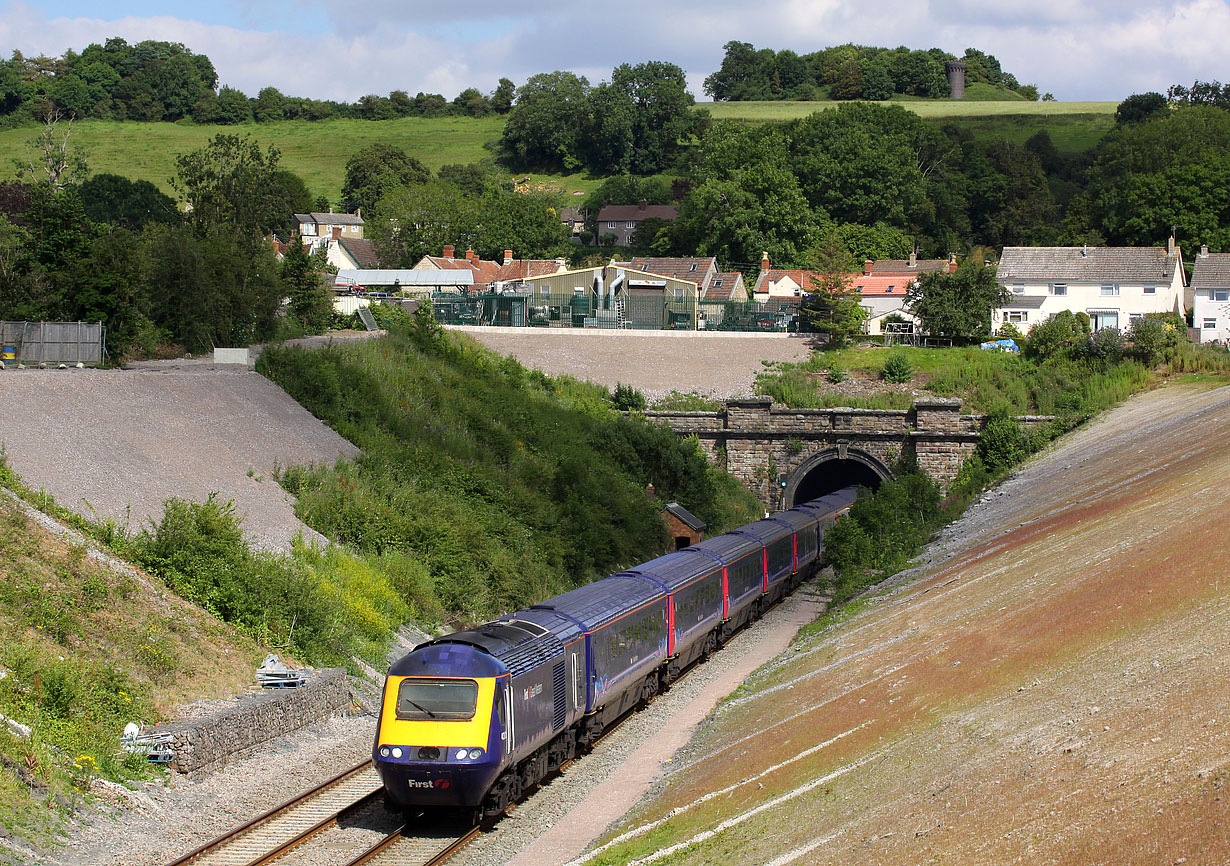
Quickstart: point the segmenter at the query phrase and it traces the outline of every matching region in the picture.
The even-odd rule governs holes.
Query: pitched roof
[[[946,270],[950,264],[948,259],[938,259],[934,260],[917,260],[912,268],[908,260],[879,260],[872,262],[871,275],[878,276],[886,276],[904,274],[913,274]]]
[[[1013,294],[1007,304],[1002,305],[999,309],[1011,310],[1016,309],[1024,310],[1035,309],[1040,309],[1048,296],[1044,295],[1019,295]]]
[[[390,286],[395,285],[406,286],[471,285],[471,275],[463,272],[445,277],[437,270],[409,269],[339,269],[335,279],[335,286]]]
[[[368,240],[349,238],[341,238],[338,243],[351,257],[361,269],[368,269],[376,267],[378,263],[378,258],[372,242]]]
[[[559,214],[562,222],[578,222],[583,220],[583,215],[580,207],[572,206],[561,207]]]
[[[706,275],[717,270],[716,257],[640,257],[634,256],[630,263],[632,267],[638,270],[695,282],[704,286]]]
[[[743,279],[743,273],[737,272],[718,272],[710,283],[704,295],[704,300],[717,302],[732,300],[735,290],[740,286]],[[746,297],[746,289],[744,289],[744,297]]]
[[[364,220],[356,214],[338,213],[327,213],[314,212],[305,214],[297,213],[293,215],[299,223],[314,222],[320,225],[364,225]]]
[[[555,274],[565,269],[559,263],[553,260],[519,260],[515,259],[507,264],[502,264],[496,281],[505,282]]]
[[[1197,257],[1194,266],[1191,282],[1191,288],[1230,288],[1230,254],[1222,254],[1209,254]]]
[[[996,275],[1000,282],[1023,281],[1046,282],[1052,281],[1097,282],[1112,280],[1167,283],[1172,280],[1180,255],[1168,255],[1165,247],[1005,247]]]
[[[499,273],[504,265],[500,262],[478,259],[473,261],[463,256],[459,258],[455,257],[427,256],[428,260],[439,269],[446,270],[469,271],[472,275],[472,284],[476,286],[484,286],[499,279]]]
[[[691,529],[697,532],[703,531],[706,527],[706,523],[702,521],[678,503],[673,502],[666,505],[662,510],[670,513]]]
[[[598,222],[607,221],[638,221],[653,217],[668,220],[676,220],[678,213],[678,206],[673,204],[669,205],[634,205],[607,205],[600,210],[597,218]]]
[[[856,274],[853,278],[852,286],[864,296],[885,296],[889,295],[904,296],[916,278],[914,273],[902,273],[897,275],[870,275]]]

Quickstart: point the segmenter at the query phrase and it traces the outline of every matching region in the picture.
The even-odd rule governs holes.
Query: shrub
[[[1019,423],[1007,407],[1002,405],[995,408],[989,413],[978,446],[978,454],[984,466],[992,472],[1008,468],[1023,458],[1026,453],[1025,443]]]
[[[893,383],[905,383],[911,380],[913,372],[912,365],[905,354],[899,352],[890,355],[885,362],[881,375],[884,380]]]
[[[619,383],[618,382],[612,394],[612,403],[615,409],[621,411],[645,411],[647,404],[644,394],[632,386]]]
[[[1043,359],[1050,357],[1061,351],[1068,351],[1088,339],[1087,315],[1085,326],[1071,311],[1063,310],[1034,326],[1024,344],[1024,351],[1028,357]]]
[[[839,384],[847,379],[848,375],[844,368],[838,364],[834,363],[829,366],[827,374],[827,379],[830,383]]]
[[[1077,353],[1080,357],[1107,365],[1115,364],[1123,358],[1125,349],[1123,337],[1117,329],[1105,328],[1090,335],[1082,346],[1078,347]]]

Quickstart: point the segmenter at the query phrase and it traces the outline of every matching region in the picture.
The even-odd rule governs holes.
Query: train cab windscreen
[[[475,680],[455,679],[407,678],[399,684],[396,708],[397,718],[402,720],[425,721],[444,721],[467,720],[473,718],[476,713],[478,685]]]

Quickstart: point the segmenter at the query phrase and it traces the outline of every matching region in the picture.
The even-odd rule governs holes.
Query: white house
[[[1196,259],[1191,283],[1193,316],[1193,328],[1198,330],[1200,343],[1219,342],[1223,344],[1230,342],[1230,254],[1211,254],[1207,252],[1207,247],[1203,247]]]
[[[1005,247],[997,272],[997,281],[1011,293],[1010,301],[992,312],[992,326],[996,331],[1009,323],[1025,334],[1037,323],[1062,310],[1088,314],[1094,330],[1106,328],[1125,329],[1131,321],[1148,313],[1185,312],[1183,257],[1172,236],[1167,247]]]
[[[299,226],[299,234],[305,246],[313,251],[330,240],[352,239],[363,239],[364,224],[360,209],[355,214],[335,213],[295,213],[294,217]]]

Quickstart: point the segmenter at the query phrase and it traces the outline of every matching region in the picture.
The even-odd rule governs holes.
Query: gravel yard
[[[764,369],[761,361],[802,361],[809,355],[812,341],[809,336],[730,333],[616,331],[590,330],[458,327],[484,345],[549,375],[566,374],[611,388],[618,384],[631,385],[644,392],[651,402],[674,390],[686,393],[695,392],[717,399],[751,395],[756,374]]]

